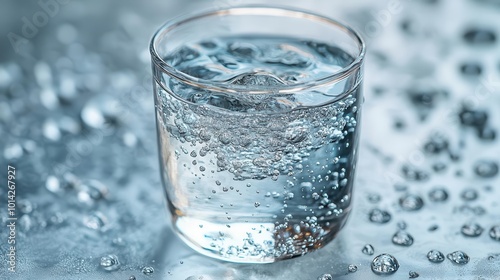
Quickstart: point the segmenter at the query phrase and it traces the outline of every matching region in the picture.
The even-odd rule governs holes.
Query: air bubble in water
[[[374,253],[374,247],[370,244],[366,244],[362,249],[362,253],[368,255],[373,255]]]
[[[396,245],[402,246],[406,246],[407,247],[412,245],[414,241],[414,238],[408,233],[404,231],[400,230],[393,235],[392,239],[392,243]]]
[[[477,237],[481,235],[484,229],[478,224],[476,223],[468,223],[464,225],[463,225],[461,229],[461,233],[465,236],[470,237]]]
[[[427,259],[431,262],[436,263],[440,263],[444,261],[445,257],[443,253],[437,250],[430,250],[427,255]]]
[[[500,241],[500,225],[495,225],[497,226],[492,226],[489,232],[489,235],[492,239],[496,241]]]
[[[468,255],[465,253],[461,251],[455,251],[455,252],[448,254],[447,257],[449,260],[456,264],[463,265],[467,264],[468,263],[470,259]]]
[[[111,254],[109,255],[108,255],[101,257],[100,261],[100,265],[104,270],[109,271],[113,271],[117,270],[120,266],[120,264],[117,256],[112,254]]]
[[[403,210],[408,211],[416,211],[422,208],[424,204],[422,199],[420,196],[409,194],[407,194],[399,199],[399,204]]]
[[[387,275],[395,273],[399,268],[399,264],[396,258],[389,254],[381,254],[374,258],[371,264],[371,270],[375,273],[381,275]]]
[[[391,219],[391,214],[386,211],[376,208],[374,209],[372,209],[369,213],[369,220],[374,223],[384,224],[385,223],[389,222]]]
[[[447,200],[448,198],[448,193],[445,188],[440,187],[436,187],[432,189],[431,189],[428,194],[430,200],[434,202],[442,202]]]

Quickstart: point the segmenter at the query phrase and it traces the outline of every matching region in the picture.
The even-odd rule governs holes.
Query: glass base
[[[230,222],[220,223],[184,216],[173,216],[173,228],[184,242],[196,251],[206,256],[226,261],[240,263],[270,263],[303,255],[323,247],[333,239],[344,225],[348,215],[348,210],[343,217],[332,220],[319,222],[312,226],[306,223],[292,220],[284,223],[254,222]]]

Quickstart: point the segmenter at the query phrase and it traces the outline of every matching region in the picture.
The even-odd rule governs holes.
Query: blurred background
[[[369,266],[376,255],[387,252],[399,260],[400,268],[391,278],[404,279],[420,275],[420,279],[500,279],[500,182],[498,178],[500,113],[500,0],[485,0],[293,1],[194,0],[190,1],[113,1],[41,0],[37,1],[1,1],[0,6],[0,182],[0,215],[2,222],[0,237],[0,279],[311,279],[377,279]],[[300,258],[269,265],[236,265],[208,259],[193,252],[179,241],[170,230],[159,177],[148,44],[153,33],[163,22],[176,16],[203,10],[255,3],[273,4],[306,9],[340,20],[356,28],[365,39],[368,50],[365,66],[365,98],[361,149],[354,198],[354,211],[346,227],[334,242],[323,249]],[[8,272],[8,259],[7,164],[16,168],[16,273]],[[439,250],[445,255],[461,250],[470,257],[469,263],[459,265],[453,255],[441,263],[432,263],[426,258],[429,250]],[[399,230],[404,230],[414,238],[412,246],[397,246],[391,238]],[[361,251],[367,243],[374,247],[374,255]]]

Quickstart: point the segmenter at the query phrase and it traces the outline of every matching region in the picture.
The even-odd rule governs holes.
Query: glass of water
[[[150,48],[153,68],[157,128],[162,179],[174,229],[187,244],[205,255],[229,261],[245,263],[266,263],[299,256],[323,247],[336,236],[345,223],[350,211],[360,128],[362,69],[365,47],[359,35],[350,28],[331,19],[306,12],[273,7],[236,7],[192,16],[165,23],[153,37]]]

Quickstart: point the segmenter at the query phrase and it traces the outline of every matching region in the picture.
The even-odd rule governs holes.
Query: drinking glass
[[[323,247],[334,238],[344,225],[351,210],[352,193],[357,157],[362,101],[362,69],[365,47],[359,35],[349,27],[329,18],[307,12],[285,8],[252,6],[231,8],[197,14],[167,22],[153,36],[150,47],[152,63],[161,177],[174,230],[191,247],[201,253],[215,258],[242,263],[266,263],[299,256]]]

